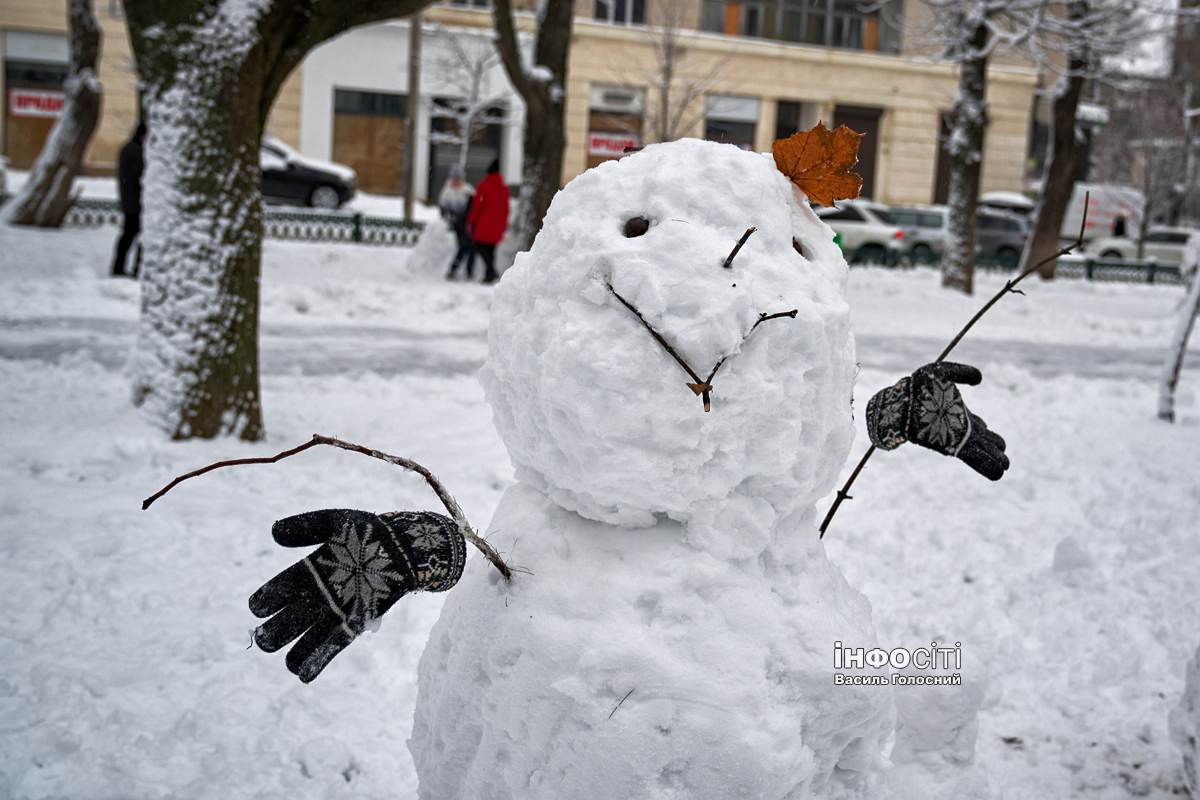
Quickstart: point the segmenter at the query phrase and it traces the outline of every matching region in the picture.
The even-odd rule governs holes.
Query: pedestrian
[[[140,268],[141,248],[139,243],[132,272],[126,272],[125,267],[129,250],[140,231],[141,201],[142,188],[141,181],[144,165],[143,145],[147,131],[145,123],[139,123],[132,138],[120,151],[118,166],[118,179],[120,203],[124,219],[123,232],[117,244],[111,271],[113,277],[124,276],[137,277]]]
[[[494,265],[496,245],[503,239],[508,223],[510,203],[510,192],[499,173],[499,161],[495,159],[488,168],[487,174],[477,187],[468,215],[467,228],[475,245],[475,249],[484,260],[485,272],[482,282],[486,284],[494,283],[498,278]]]
[[[475,188],[464,180],[463,169],[457,165],[450,167],[448,179],[438,196],[438,205],[444,218],[452,227],[456,236],[458,248],[452,261],[446,279],[453,279],[460,262],[464,263],[465,274],[468,280],[472,278],[475,253],[472,240],[467,231],[467,218]]]
[[[1126,220],[1124,216],[1118,215],[1113,222],[1113,237],[1126,237]]]

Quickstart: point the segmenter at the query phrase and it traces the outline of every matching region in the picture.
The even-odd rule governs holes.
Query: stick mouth
[[[635,306],[619,294],[612,285],[611,280],[606,277],[605,285],[610,293],[641,322],[643,326],[658,343],[688,375],[693,380],[685,381],[685,385],[697,396],[701,397],[705,413],[710,412],[714,378],[721,367],[731,356],[741,351],[742,347],[762,322],[770,320],[784,318],[794,319],[798,313],[798,309],[771,314],[761,313],[751,329],[744,335],[741,342],[729,353],[719,359],[706,378],[702,378],[677,349],[670,344],[663,335],[650,324]]]

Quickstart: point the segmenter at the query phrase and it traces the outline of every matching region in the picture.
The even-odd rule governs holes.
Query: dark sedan
[[[351,169],[343,165],[305,157],[273,137],[268,136],[263,139],[260,151],[260,161],[263,177],[262,196],[269,203],[303,205],[334,210],[351,199],[356,192],[356,173]]]

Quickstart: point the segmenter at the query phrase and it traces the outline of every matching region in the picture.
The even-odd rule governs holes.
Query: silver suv
[[[924,207],[896,207],[891,209],[890,215],[893,222],[904,229],[904,240],[908,252],[919,259],[940,256],[944,251],[947,228],[948,209],[944,206]],[[1021,216],[1005,212],[981,209],[977,213],[976,239],[977,243],[977,254],[1016,264],[1024,247],[1027,236],[1027,223]]]

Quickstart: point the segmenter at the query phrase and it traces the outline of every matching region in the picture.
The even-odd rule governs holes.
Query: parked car
[[[945,244],[948,210],[945,206],[901,207],[891,209],[891,219],[904,230],[903,240],[909,253],[919,258],[942,254]],[[982,208],[977,212],[976,238],[978,254],[993,256],[1016,263],[1024,246],[1028,228],[1026,220],[1014,214]]]
[[[1017,264],[1028,237],[1028,223],[1025,218],[1006,212],[996,212],[980,210],[977,215],[976,237],[978,254],[995,257],[1002,261],[1010,261],[1013,266]]]
[[[818,217],[841,236],[841,248],[855,261],[886,261],[903,251],[905,231],[893,223],[888,208],[881,204],[865,200],[838,201],[837,208],[814,208]]]
[[[995,191],[982,194],[979,198],[979,205],[988,209],[1011,213],[1028,218],[1035,208],[1036,203],[1021,193],[1004,191]]]
[[[270,203],[301,205],[330,209],[337,208],[352,198],[356,190],[356,173],[352,169],[343,165],[303,156],[273,136],[265,136],[261,142],[260,161],[263,176],[262,193],[264,200]]]
[[[908,252],[920,259],[928,259],[943,252],[946,229],[945,220],[947,211],[943,205],[929,207],[899,207],[890,209],[890,215],[894,223],[904,230],[903,240]]]
[[[1162,265],[1176,266],[1181,263],[1184,249],[1190,237],[1198,232],[1187,228],[1157,226],[1153,226],[1148,229],[1144,242],[1143,260],[1153,260]],[[1138,241],[1136,235],[1123,237],[1106,237],[1087,242],[1082,250],[1089,257],[1112,261],[1137,260]]]

